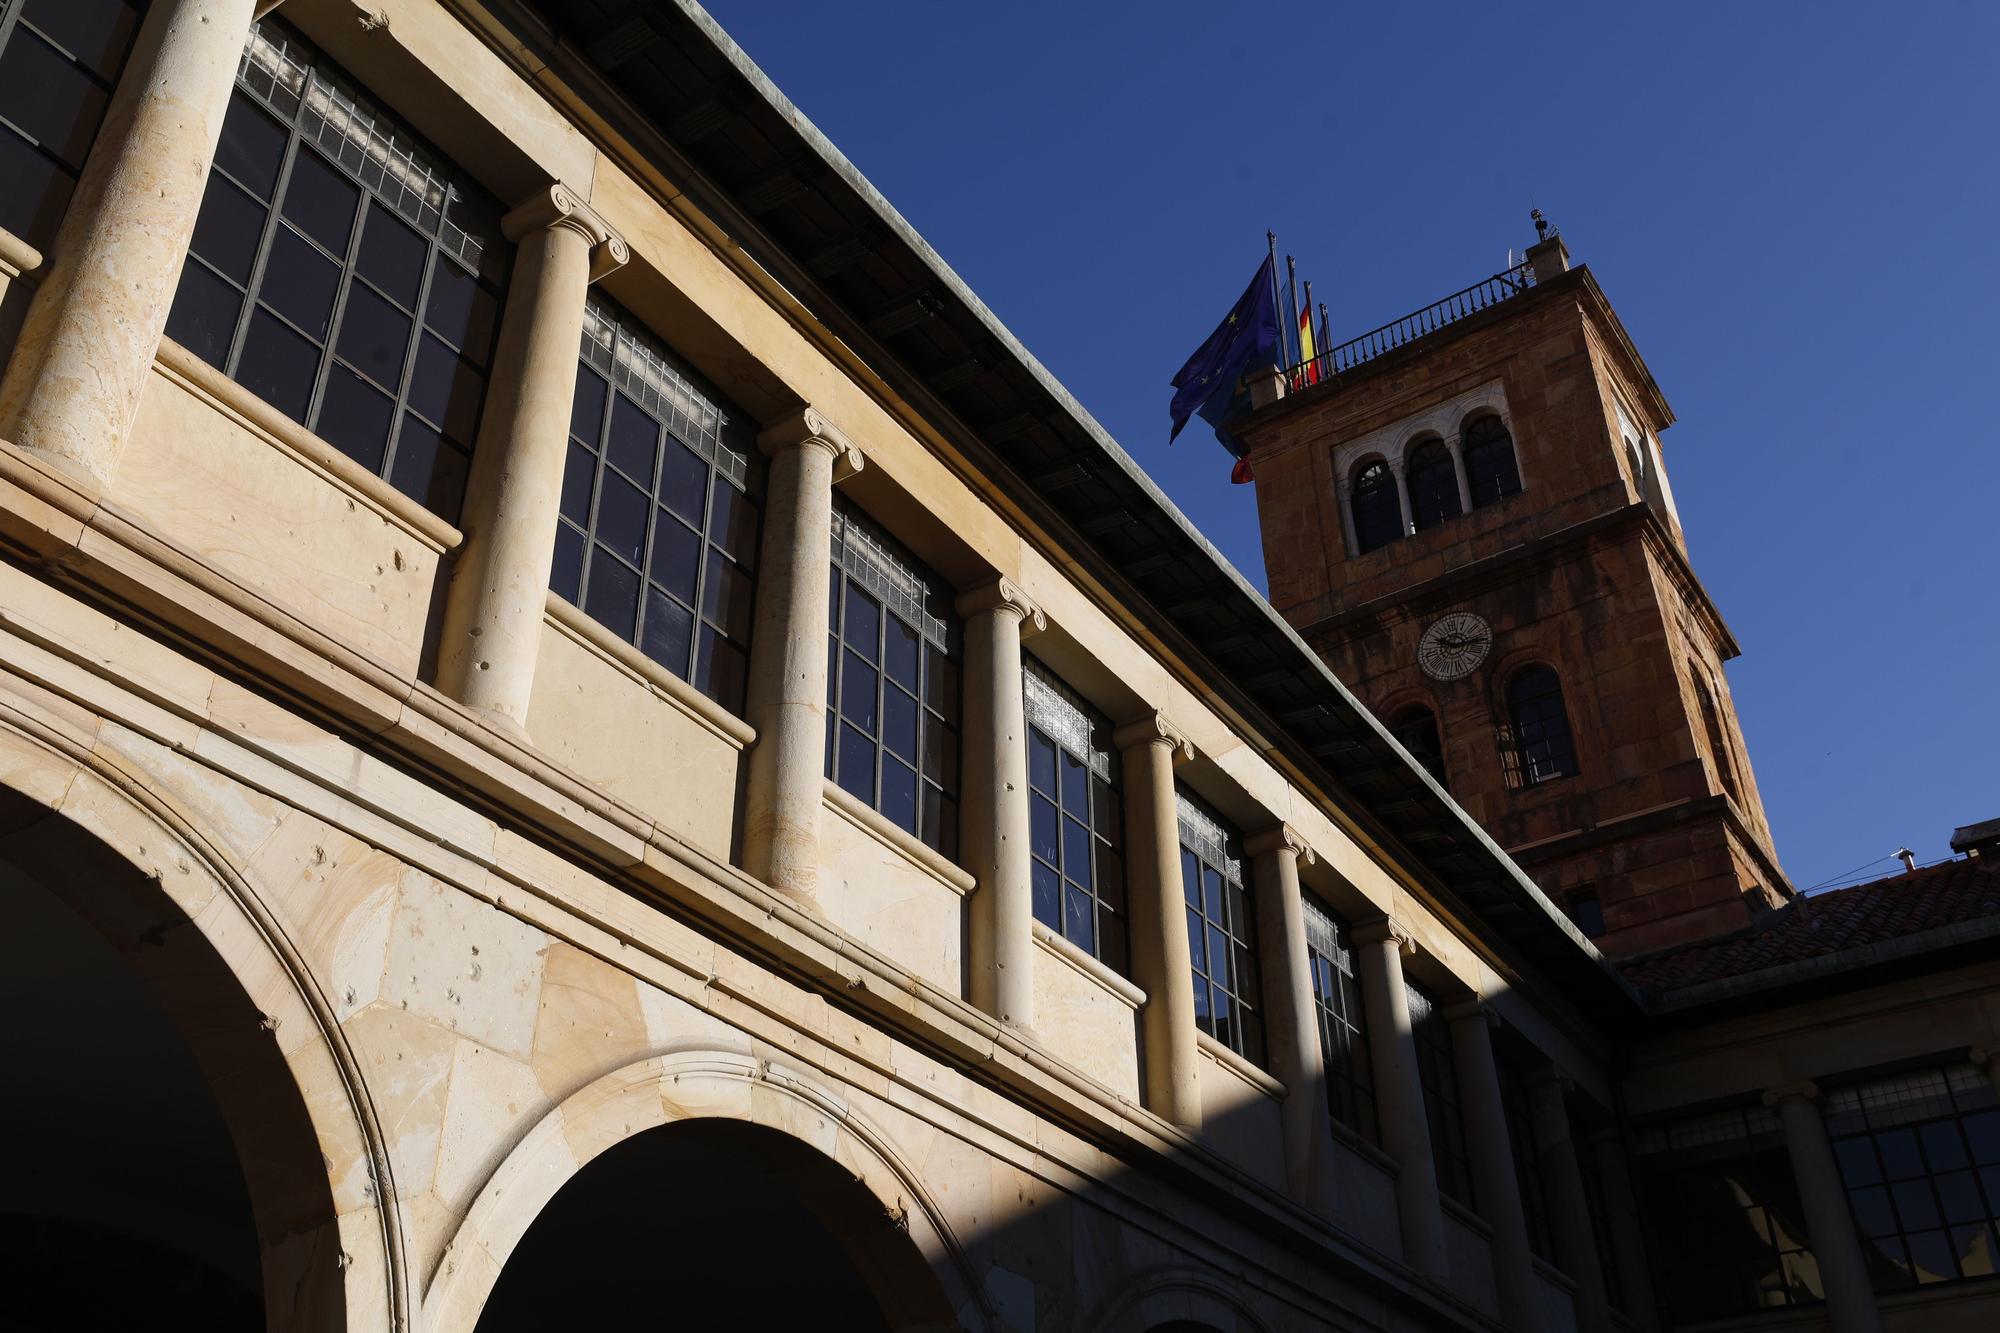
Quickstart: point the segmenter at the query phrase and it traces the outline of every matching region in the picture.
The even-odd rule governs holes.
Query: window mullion
[[[240,359],[247,338],[247,330],[262,299],[263,281],[278,227],[282,226],[282,211],[302,138],[295,123],[287,126],[288,135],[284,158],[278,178],[274,185],[253,265],[244,289],[245,298],[225,360],[224,373],[234,381]]]

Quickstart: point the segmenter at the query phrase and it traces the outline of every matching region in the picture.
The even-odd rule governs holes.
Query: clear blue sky
[[[1332,311],[1336,342],[1479,279],[1533,240],[1526,210],[1539,203],[1605,288],[1680,419],[1662,440],[1696,566],[1745,650],[1728,672],[1783,863],[1802,889],[1908,845],[1924,860],[1945,856],[1952,826],[2000,815],[2000,559],[2000,193],[1995,80],[2000,4],[1658,4],[1645,16],[1615,5],[1110,3],[710,0],[715,16],[1254,583],[1264,580],[1251,488],[1226,485],[1227,457],[1196,427],[1166,449],[1168,379],[1244,287],[1273,227]]]

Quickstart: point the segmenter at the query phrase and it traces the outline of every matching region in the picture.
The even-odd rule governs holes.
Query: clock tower
[[[1606,951],[1628,955],[1740,927],[1794,893],[1778,863],[1722,667],[1740,649],[1694,572],[1661,457],[1660,435],[1675,417],[1589,269],[1570,266],[1567,249],[1546,232],[1525,263],[1253,387],[1254,410],[1233,424],[1253,468],[1271,602],[1449,792]]]

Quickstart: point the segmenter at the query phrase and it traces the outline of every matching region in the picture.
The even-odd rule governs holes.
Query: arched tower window
[[[1468,424],[1462,434],[1463,455],[1474,509],[1485,506],[1522,490],[1513,439],[1498,415],[1486,415]]]
[[[1515,750],[1522,786],[1530,786],[1560,777],[1575,775],[1578,771],[1570,726],[1567,717],[1559,677],[1553,669],[1540,664],[1520,670],[1508,687],[1508,707],[1514,730]]]
[[[1419,761],[1441,786],[1449,787],[1442,755],[1440,731],[1435,713],[1418,705],[1400,713],[1390,729],[1396,740]]]
[[[1354,474],[1351,502],[1358,551],[1364,553],[1380,547],[1403,535],[1400,505],[1394,476],[1385,461],[1378,458],[1360,465]]]
[[[1705,674],[1697,663],[1690,661],[1689,667],[1715,767],[1727,793],[1741,806],[1742,800],[1733,748],[1729,743],[1715,698],[1705,678]]]
[[[1462,512],[1456,474],[1450,454],[1442,440],[1430,439],[1418,445],[1411,454],[1407,473],[1413,524],[1416,529],[1423,530],[1445,520],[1459,516]]]

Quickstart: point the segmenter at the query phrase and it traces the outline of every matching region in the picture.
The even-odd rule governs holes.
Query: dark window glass
[[[572,406],[552,587],[679,677],[734,712],[742,711],[751,616],[756,527],[764,475],[762,461],[746,439],[747,420],[622,309],[594,292],[589,299]],[[615,597],[601,602],[596,585],[609,579]],[[571,549],[582,556],[572,568],[565,559]],[[600,604],[618,618],[598,616]]]
[[[1442,753],[1441,738],[1435,714],[1425,708],[1414,708],[1402,713],[1392,728],[1392,733],[1397,741],[1416,758],[1441,786],[1449,788]]]
[[[1559,678],[1553,669],[1539,665],[1525,668],[1514,676],[1508,688],[1508,707],[1514,730],[1514,754],[1520,786],[1529,786],[1557,778],[1576,775],[1578,768]]]
[[[1255,943],[1239,835],[1207,806],[1185,791],[1178,792],[1180,846],[1185,906],[1189,935],[1197,1022],[1201,1029],[1240,1055],[1261,1064],[1265,1049]]]
[[[1460,1104],[1450,1027],[1434,997],[1418,983],[1406,981],[1406,997],[1413,1029],[1433,1158],[1440,1191],[1469,1208],[1476,1206]]]
[[[1468,424],[1461,435],[1461,449],[1474,509],[1490,504],[1522,490],[1514,443],[1505,425],[1498,416],[1484,416]]]
[[[1603,934],[1605,927],[1603,911],[1598,894],[1593,890],[1576,890],[1567,895],[1568,912],[1574,924],[1587,936],[1593,938]]]
[[[1656,1290],[1671,1323],[1720,1318],[1768,1308],[1819,1304],[1824,1295],[1817,1261],[1809,1246],[1803,1213],[1777,1116],[1761,1105],[1701,1115],[1637,1131],[1635,1147],[1641,1210],[1655,1263]]]
[[[1543,1168],[1544,1148],[1534,1122],[1532,1107],[1520,1065],[1496,1039],[1495,1060],[1511,1152],[1531,1252],[1552,1264],[1557,1260],[1548,1205],[1548,1192]],[[1588,1154],[1579,1147],[1577,1154],[1580,1159]]]
[[[1876,1290],[1884,1292],[1970,1279],[1992,1279],[2000,1262],[2000,1112],[1991,1082],[1970,1064],[1921,1069],[1831,1091],[1825,1100],[1827,1125]]]
[[[945,586],[895,541],[837,496],[833,519],[831,633],[829,693],[838,710],[839,734],[829,731],[829,774],[840,786],[948,858],[958,856],[958,731],[957,630],[949,614],[950,595]],[[1038,897],[1052,895],[1060,911],[1061,888],[1038,889]],[[1043,835],[1060,841],[1059,826]]]
[[[0,4],[0,225],[47,255],[136,33],[145,4],[114,0],[11,0]]]
[[[166,333],[447,520],[457,518],[484,390],[492,320],[469,312],[497,308],[498,288],[490,276],[503,267],[497,208],[442,158],[353,87],[333,65],[280,21],[268,18],[252,28]]]
[[[1122,825],[1115,813],[1121,799],[1119,757],[1110,742],[1111,724],[1033,657],[1024,657],[1024,702],[1028,721],[1031,852],[1037,871],[1036,917],[1052,930],[1124,974],[1129,968],[1129,925],[1126,915]]]
[[[1326,1078],[1330,1114],[1340,1123],[1373,1140],[1378,1134],[1370,1058],[1349,926],[1309,894],[1304,899],[1304,915],[1315,1006]]]
[[[1705,673],[1697,663],[1690,661],[1689,667],[1711,752],[1712,761],[1727,793],[1741,805],[1743,798],[1739,786],[1734,750],[1727,737],[1714,697],[1704,677]]]
[[[1404,535],[1403,523],[1395,478],[1386,462],[1378,459],[1361,466],[1354,475],[1351,494],[1351,504],[1358,550],[1364,554]]]
[[[1455,466],[1442,440],[1432,439],[1419,444],[1412,452],[1406,469],[1413,524],[1417,530],[1423,530],[1462,513]]]

